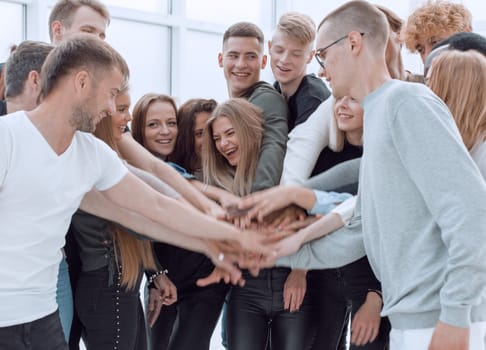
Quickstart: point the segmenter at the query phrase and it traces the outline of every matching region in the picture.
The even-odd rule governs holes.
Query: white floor
[[[210,350],[225,350],[221,343],[221,320],[219,320],[216,327],[212,337],[211,340],[210,346]]]
[[[219,320],[212,337],[210,345],[210,350],[225,350],[221,343],[221,323]],[[81,340],[80,349],[81,350],[86,350],[86,348],[82,342]]]

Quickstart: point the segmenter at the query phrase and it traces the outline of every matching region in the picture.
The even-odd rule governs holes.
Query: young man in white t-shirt
[[[108,146],[91,135],[97,122],[114,110],[116,96],[126,85],[128,78],[128,68],[123,58],[107,44],[89,35],[81,35],[62,43],[51,52],[43,66],[41,87],[42,103],[30,113],[22,111],[5,116],[0,121],[0,219],[2,223],[0,253],[0,349],[65,349],[66,345],[59,321],[55,299],[57,273],[65,234],[72,215],[78,208],[85,194],[94,188],[114,203],[160,224],[160,231],[172,230],[174,236],[202,235],[207,238],[235,240],[242,247],[259,249],[255,234],[251,232],[242,233],[228,224],[221,223],[173,200],[158,194],[128,172],[118,157]],[[88,212],[109,218],[116,217],[109,212],[101,213],[92,201],[85,201],[81,207]],[[199,249],[204,242],[187,237],[185,247]],[[150,230],[149,234],[157,239],[157,230]],[[214,261],[224,260],[222,252]],[[144,227],[139,225],[134,228],[143,231]],[[193,232],[196,225],[200,230]]]

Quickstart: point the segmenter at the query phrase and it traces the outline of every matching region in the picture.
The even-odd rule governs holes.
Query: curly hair
[[[439,41],[457,32],[466,32],[472,30],[472,17],[471,13],[464,5],[447,1],[439,0],[433,1],[429,0],[426,4],[418,8],[409,16],[405,25],[402,31],[402,39],[408,49],[413,53],[421,50],[421,46],[425,43],[433,44],[433,41]]]

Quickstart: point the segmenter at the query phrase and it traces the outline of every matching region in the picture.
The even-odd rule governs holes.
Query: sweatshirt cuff
[[[439,318],[441,322],[454,326],[464,328],[469,328],[471,323],[471,305],[465,306],[446,306],[442,305],[441,313]]]
[[[313,190],[314,196],[315,194],[316,201],[313,207],[308,212],[309,215],[323,214],[327,214],[341,204],[347,201],[352,195],[348,193],[327,192],[325,191]]]
[[[331,212],[332,213],[338,214],[341,218],[342,221],[346,224],[348,224],[353,215],[356,204],[357,196],[352,196],[354,197],[349,198],[343,202],[338,206],[334,208]]]

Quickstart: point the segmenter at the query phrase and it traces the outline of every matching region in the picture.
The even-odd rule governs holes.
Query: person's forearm
[[[202,193],[211,199],[223,205],[226,202],[228,202],[228,198],[232,197],[235,201],[239,198],[227,191],[223,189],[210,185],[205,184],[197,180],[190,180],[191,184]]]
[[[163,242],[180,247],[205,254],[208,253],[206,244],[202,239],[189,236],[171,229],[166,226],[148,219],[144,216],[116,205],[108,199],[101,193],[95,190],[93,190],[86,194],[81,204],[80,208],[85,211],[91,214],[117,223],[139,234],[144,235],[158,241]]]
[[[168,185],[163,181],[150,173],[135,167],[127,163],[126,162],[127,169],[133,174],[139,178],[151,187],[157,191],[172,198],[177,199],[181,198],[180,194],[176,192],[173,188]]]
[[[215,219],[198,211],[194,210],[176,200],[160,194],[156,192],[147,185],[133,175],[128,173],[118,184],[102,192],[105,196],[116,204],[130,210],[134,211],[175,231],[178,231],[190,236],[218,240],[235,240],[240,241],[245,238],[240,233],[234,226],[223,222],[219,222]]]
[[[129,135],[126,133],[118,143],[119,150],[122,156],[131,164],[139,168],[149,172],[156,176],[168,184],[193,205],[200,210],[207,213],[217,204],[212,201],[196,189],[173,168],[153,155],[137,142]]]
[[[305,243],[324,236],[336,230],[344,225],[344,223],[339,215],[334,213],[331,213],[316,221],[316,222],[301,230],[297,233],[303,237],[302,242]]]
[[[328,215],[328,218],[324,217],[309,227],[298,232],[297,235],[302,235],[296,240],[307,242],[301,246],[297,252],[291,255],[279,258],[276,263],[277,266],[287,266],[292,268],[309,269],[326,269],[342,267],[359,259],[365,256],[365,252],[360,223],[356,222],[350,225],[344,226],[339,228],[339,219]],[[338,229],[334,231],[330,230],[337,227]],[[314,226],[311,230],[306,230],[312,226]]]
[[[316,197],[313,191],[307,188],[297,186],[282,187],[286,189],[287,194],[291,199],[292,203],[304,209],[309,210],[313,208],[316,202]]]
[[[354,159],[340,163],[326,171],[309,179],[304,182],[305,187],[323,191],[347,192],[354,194],[357,192],[359,178],[360,158]]]

